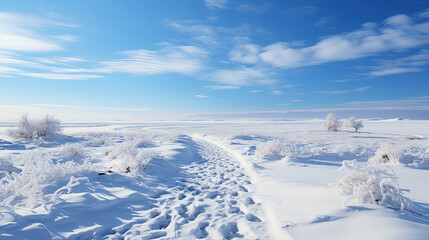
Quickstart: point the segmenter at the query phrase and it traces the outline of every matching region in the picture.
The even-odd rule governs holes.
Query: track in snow
[[[112,239],[122,238],[155,239],[161,238],[166,239],[231,239],[235,238],[250,239],[271,239],[267,230],[268,228],[262,206],[253,196],[253,186],[245,172],[237,160],[231,156],[224,150],[204,140],[195,140],[185,146],[195,152],[194,157],[200,158],[181,167],[186,177],[176,178],[176,186],[156,197],[158,201],[152,209],[141,214],[149,217],[140,223],[131,225],[122,234],[109,235]]]

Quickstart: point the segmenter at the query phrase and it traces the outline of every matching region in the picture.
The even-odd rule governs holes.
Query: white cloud
[[[79,62],[87,62],[87,60],[81,58],[71,57],[50,57],[48,58],[35,58],[38,62],[55,65],[64,64],[74,63]]]
[[[279,95],[283,94],[283,92],[278,90],[274,90],[270,93],[275,95]]]
[[[408,49],[422,46],[429,43],[429,20],[417,23],[411,18],[405,15],[396,15],[387,19],[379,26],[373,23],[369,23],[363,24],[362,28],[350,32],[326,37],[314,45],[305,47],[299,47],[291,43],[277,42],[262,48],[258,51],[253,48],[240,47],[230,53],[231,57],[240,60],[244,63],[255,63],[258,58],[260,63],[267,63],[277,67],[288,68],[293,68],[320,64],[337,61],[344,61],[368,56],[388,51],[395,51]]]
[[[75,66],[69,67],[67,64],[79,62],[85,62],[86,60],[80,58],[68,57],[61,57],[39,58],[28,57],[8,52],[0,52],[0,74],[10,76],[8,77],[18,76],[22,76],[36,78],[60,80],[82,80],[94,78],[100,78],[101,76],[94,74],[81,74],[84,73],[93,73],[93,70],[73,67]],[[57,67],[57,65],[64,65],[67,67]]]
[[[78,41],[80,37],[78,36],[66,34],[67,35],[60,35],[56,36],[56,38],[62,40],[72,42],[76,42]]]
[[[28,52],[40,52],[61,50],[62,48],[58,42],[57,42],[55,37],[51,37],[47,35],[43,35],[36,30],[38,30],[54,26],[58,26],[67,27],[68,25],[60,22],[29,15],[20,14],[16,13],[0,12],[0,49],[6,50]]]
[[[149,111],[152,109],[148,108],[123,108],[107,107],[102,108],[108,110],[122,111],[137,112],[142,112]]]
[[[113,73],[118,72],[142,75],[146,75],[166,73],[173,73],[190,74],[199,71],[204,67],[203,60],[207,53],[200,48],[193,46],[168,46],[160,50],[156,51],[142,49],[138,50],[121,52],[127,57],[124,58],[116,59],[100,62],[104,66],[95,70],[96,72]]]
[[[323,18],[319,18],[314,24],[316,27],[320,27],[325,26],[332,21],[332,17],[321,17]]]
[[[27,73],[22,73],[18,75],[24,76],[28,76],[29,77],[46,79],[55,80],[84,80],[103,77],[103,76],[88,74],[69,74],[53,73],[45,72],[47,73],[43,73],[25,72]]]
[[[398,67],[396,68],[392,68],[379,70],[373,71],[370,72],[369,75],[375,77],[389,75],[405,73],[412,72],[417,72],[422,71],[421,69],[417,68],[404,68]]]
[[[251,3],[247,2],[249,3],[244,3],[237,6],[236,9],[238,11],[244,12],[248,12],[263,13],[270,9],[274,7],[274,6],[272,3],[266,2],[259,4]]]
[[[231,90],[240,88],[238,86],[226,85],[207,85],[209,86],[204,86],[213,90]]]
[[[186,33],[193,35],[193,40],[199,42],[201,42],[208,45],[215,45],[219,44],[219,38],[217,33],[216,32],[215,27],[206,25],[198,24],[194,24],[194,22],[176,22],[178,21],[170,23],[170,26],[176,29],[181,32]]]
[[[259,93],[264,91],[262,90],[253,90],[249,91],[249,93]]]
[[[259,61],[259,57],[258,55],[259,51],[259,47],[257,45],[253,44],[241,44],[229,52],[229,56],[231,60],[247,64],[254,64],[258,62]]]
[[[272,72],[267,69],[259,68],[254,68],[240,67],[242,68],[230,69],[226,69],[218,70],[206,76],[207,80],[217,82],[223,84],[234,86],[239,86],[264,85],[269,85],[278,82],[272,78]]]
[[[342,103],[345,105],[359,107],[397,107],[412,106],[416,106],[425,105],[429,104],[429,99],[425,99],[424,98],[420,99],[415,99],[395,100],[387,100],[367,101],[359,101]]]
[[[227,4],[228,0],[205,0],[205,4],[208,5],[206,6],[212,9],[220,8],[221,9],[227,8]]]
[[[335,95],[345,94],[353,92],[362,92],[367,90],[371,87],[364,86],[366,87],[356,88],[358,89],[344,90],[339,90],[325,91],[321,91],[317,93],[319,93]]]
[[[207,98],[208,96],[201,94],[197,95],[194,95],[198,98]]]
[[[423,50],[418,53],[407,57],[402,57],[394,60],[384,61],[377,65],[369,68],[373,70],[369,72],[369,76],[374,77],[390,75],[397,74],[412,72],[416,72],[423,71],[422,67],[423,67],[429,64],[429,50]]]
[[[80,108],[80,106],[68,105],[64,105],[48,104],[30,104],[33,106],[46,107],[50,108],[48,107],[57,108]]]

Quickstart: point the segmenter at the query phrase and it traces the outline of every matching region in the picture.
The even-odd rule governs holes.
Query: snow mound
[[[416,213],[419,211],[418,210],[414,203],[403,195],[398,183],[395,175],[391,169],[386,167],[384,168],[371,166],[364,163],[359,163],[355,160],[351,161],[347,160],[343,161],[343,165],[340,169],[345,170],[346,174],[336,185],[339,192],[344,195],[351,195],[351,200],[354,200],[359,203],[375,204],[387,207],[392,209],[404,211],[404,210]]]

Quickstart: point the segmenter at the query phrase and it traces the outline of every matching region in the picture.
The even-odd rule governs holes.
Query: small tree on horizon
[[[341,122],[335,114],[331,113],[329,113],[324,124],[325,129],[328,131],[338,131],[341,126]]]
[[[350,128],[354,128],[356,133],[359,129],[363,128],[362,120],[356,119],[354,116],[350,118],[346,121],[345,126],[346,127]]]

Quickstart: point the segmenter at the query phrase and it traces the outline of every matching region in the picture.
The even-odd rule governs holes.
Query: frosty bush
[[[16,129],[9,130],[9,134],[11,137],[29,139],[37,137],[42,137],[59,133],[61,130],[61,124],[59,120],[54,117],[50,115],[46,115],[43,119],[28,119],[28,115],[23,115],[19,121],[17,122]]]
[[[160,156],[159,152],[149,149],[142,148],[142,142],[137,139],[130,141],[126,141],[115,146],[114,145],[106,155],[112,159],[118,159],[120,162],[119,167],[119,171],[124,173],[128,173],[134,176],[139,175],[140,171],[145,169],[148,162],[151,160]]]
[[[283,159],[292,160],[296,159],[298,150],[295,144],[286,142],[287,141],[276,140],[272,140],[267,142],[259,144],[256,148],[255,153],[255,157],[259,159],[268,159],[272,160]]]
[[[152,159],[160,157],[160,155],[158,151],[157,151],[145,149],[144,150],[140,150],[135,156],[131,156],[131,155],[125,158],[121,165],[122,165],[121,169],[133,176],[138,176],[142,170],[146,169],[146,166]]]
[[[355,133],[356,132],[363,127],[362,120],[359,120],[354,117],[352,117],[348,119],[345,124],[345,127],[351,128],[355,129]]]
[[[59,149],[59,157],[63,159],[67,160],[76,159],[74,160],[82,159],[86,158],[88,156],[88,152],[86,151],[81,143],[66,143],[62,145],[61,145]]]
[[[345,170],[346,174],[336,185],[337,188],[341,194],[347,195],[351,195],[351,199],[359,203],[375,204],[385,206],[397,210],[405,210],[417,213],[418,209],[411,200],[402,195],[402,191],[399,187],[394,174],[387,171],[389,170],[369,166],[364,164],[360,165],[354,160],[352,161],[343,161],[343,165],[341,169]]]
[[[0,202],[4,205],[15,205],[14,201],[20,200],[21,204],[32,207],[44,203],[44,198],[43,191],[46,186],[55,182],[79,173],[92,170],[94,168],[87,163],[80,164],[70,161],[63,163],[53,163],[51,155],[38,150],[34,150],[23,154],[18,158],[14,160],[17,167],[21,168],[21,172],[5,172],[5,176],[0,181]]]
[[[341,122],[340,121],[336,115],[332,113],[329,113],[326,120],[324,124],[325,129],[328,131],[338,131],[341,126]]]
[[[368,163],[375,165],[383,164],[390,165],[396,165],[400,164],[403,157],[403,151],[396,147],[391,146],[387,145],[381,145],[377,150],[375,154],[375,155],[368,159]]]

